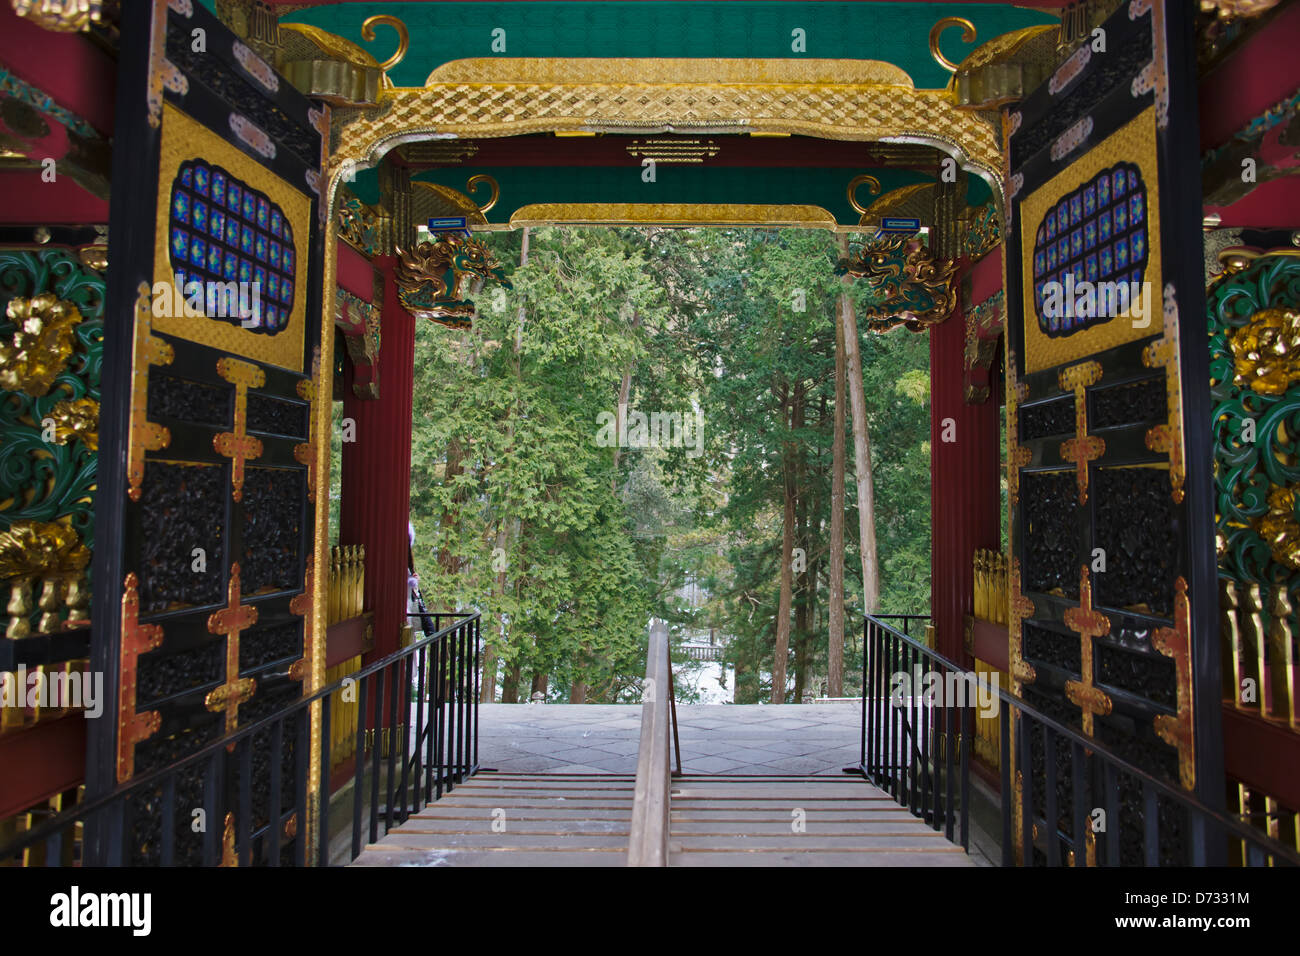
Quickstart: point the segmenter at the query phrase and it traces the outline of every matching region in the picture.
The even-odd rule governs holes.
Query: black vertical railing
[[[1246,865],[1300,865],[1300,854],[1246,823],[1203,805],[1193,793],[1143,770],[1097,740],[1043,713],[982,675],[967,671],[878,616],[868,616],[864,625],[863,698],[860,771],[911,813],[970,850],[970,761],[976,707],[994,710],[985,717],[1000,716],[1000,859],[1004,866],[1115,866],[1204,865],[1210,860],[1228,858],[1228,848],[1236,846]]]
[[[963,694],[959,706],[940,690],[967,680],[959,668],[902,631],[930,618],[916,615],[867,616],[864,627],[863,693],[860,769],[863,775],[913,814],[964,847],[969,848],[969,745],[975,703]]]
[[[480,628],[478,613],[432,614],[432,633],[336,682],[295,700],[163,767],[143,772],[109,793],[91,798],[0,847],[0,865],[22,859],[24,849],[45,842],[46,860],[57,866],[64,841],[72,840],[75,825],[85,824],[86,864],[110,866],[135,865],[330,865],[332,854],[350,862],[370,843],[478,770],[477,721]],[[331,781],[330,729],[335,694],[356,694],[358,721],[348,824],[331,827],[331,805],[347,798]],[[320,774],[316,788],[310,782],[311,707],[320,705]],[[316,842],[309,848],[309,817],[315,820]],[[334,838],[343,841],[350,828],[350,844],[335,852]],[[202,827],[193,826],[201,809]]]

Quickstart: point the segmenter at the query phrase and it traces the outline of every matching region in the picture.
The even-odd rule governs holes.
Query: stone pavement
[[[689,774],[841,774],[841,768],[858,764],[861,711],[860,704],[836,703],[809,705],[677,705],[683,771]],[[480,706],[479,750],[481,767],[516,773],[635,773],[640,733],[641,705],[492,704]]]

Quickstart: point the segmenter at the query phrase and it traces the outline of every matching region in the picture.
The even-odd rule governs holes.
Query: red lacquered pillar
[[[396,651],[406,614],[406,599],[414,341],[415,319],[398,304],[392,273],[393,257],[375,257],[374,264],[385,276],[378,365],[379,399],[360,399],[353,393],[350,375],[345,388],[344,417],[355,421],[355,441],[342,446],[342,498],[340,518],[340,542],[365,545],[366,552],[365,607],[374,613],[374,649],[365,657],[365,664]]]
[[[999,407],[994,397],[979,404],[966,404],[963,392],[964,312],[998,290],[1000,283],[999,250],[968,269],[971,302],[959,301],[950,318],[930,330],[931,384],[931,490],[932,564],[931,611],[936,632],[936,650],[968,668],[974,663],[963,647],[964,617],[973,610],[973,553],[980,548],[999,550],[1001,521],[999,486]]]

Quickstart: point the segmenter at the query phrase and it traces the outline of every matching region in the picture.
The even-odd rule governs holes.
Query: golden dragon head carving
[[[475,279],[494,280],[506,288],[512,288],[495,256],[485,243],[477,239],[444,234],[431,241],[423,241],[410,251],[398,250],[395,271],[399,302],[414,315],[454,327],[468,327],[476,313],[474,303],[466,297]]]
[[[861,313],[872,331],[885,332],[901,325],[912,331],[921,331],[946,319],[955,307],[956,294],[953,288],[955,261],[937,259],[916,239],[898,235],[868,242],[856,258],[841,259],[835,269],[835,274],[864,278],[875,296],[884,300],[867,308]]]

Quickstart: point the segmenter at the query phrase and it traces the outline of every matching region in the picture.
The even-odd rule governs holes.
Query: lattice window
[[[1034,281],[1035,303],[1040,329],[1049,336],[1063,336],[1114,317],[1117,311],[1103,309],[1100,302],[1091,315],[1072,314],[1074,309],[1052,310],[1061,314],[1045,315],[1046,286],[1055,281],[1063,290],[1077,287],[1081,282],[1143,283],[1148,256],[1146,187],[1136,164],[1119,162],[1062,198],[1044,217],[1037,230],[1034,252]]]
[[[251,188],[219,166],[196,160],[185,161],[172,185],[170,215],[170,256],[172,269],[183,289],[194,280],[204,284],[206,312],[210,317],[240,325],[256,333],[273,335],[285,329],[293,306],[296,253],[291,229],[281,209],[263,194]]]

